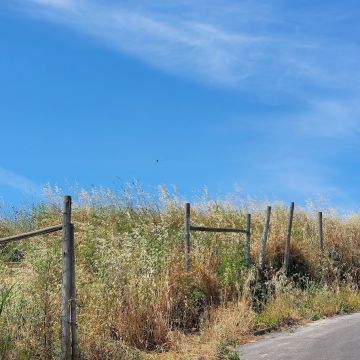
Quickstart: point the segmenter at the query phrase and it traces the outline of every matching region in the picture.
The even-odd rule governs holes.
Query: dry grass
[[[252,337],[256,330],[268,328],[273,329],[340,313],[360,310],[359,286],[360,282],[360,218],[356,213],[343,218],[328,210],[325,215],[326,254],[319,254],[315,211],[297,208],[294,222],[290,275],[287,279],[278,272],[282,264],[287,223],[287,208],[280,204],[275,206],[272,214],[265,283],[259,284],[256,270],[245,265],[243,244],[236,235],[200,233],[193,236],[192,273],[183,273],[183,201],[163,191],[159,199],[154,200],[140,190],[123,192],[120,196],[101,189],[90,193],[81,192],[74,213],[76,240],[79,345],[83,359],[237,359],[231,348]],[[55,234],[25,242],[0,247],[0,359],[58,359],[60,350],[59,337],[61,262],[60,240]],[[252,237],[252,257],[257,260],[264,219],[264,206],[248,202],[235,206],[231,202],[216,202],[201,200],[193,207],[192,221],[198,225],[244,227],[248,210],[253,214]],[[0,220],[0,236],[58,223],[61,217],[57,193],[52,195],[50,203]]]

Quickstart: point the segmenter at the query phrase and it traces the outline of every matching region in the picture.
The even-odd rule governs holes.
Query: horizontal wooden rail
[[[248,232],[247,230],[232,228],[216,228],[206,227],[194,226],[190,226],[190,230],[193,231],[213,232],[217,232],[234,233],[243,233],[247,234]]]
[[[62,230],[63,226],[61,225],[55,225],[57,226],[53,226],[34,231],[29,232],[0,239],[0,244],[15,241],[17,241],[37,236],[42,235],[43,235],[55,232]]]

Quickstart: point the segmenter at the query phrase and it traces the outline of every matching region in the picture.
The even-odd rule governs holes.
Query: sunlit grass
[[[275,204],[272,214],[265,281],[259,284],[256,268],[247,266],[244,257],[244,235],[197,233],[192,236],[192,270],[188,275],[183,269],[184,227],[184,200],[162,189],[156,198],[146,194],[136,185],[117,194],[105,189],[78,192],[73,213],[75,226],[79,345],[83,359],[139,359],[143,358],[236,359],[232,348],[243,342],[257,330],[268,328],[273,329],[297,323],[360,309],[358,286],[360,282],[360,219],[359,215],[339,216],[332,210],[324,209],[326,253],[320,254],[317,231],[316,212],[312,209],[296,209],[290,265],[290,276],[286,278],[278,272],[282,264],[287,225],[288,208],[281,204]],[[59,332],[60,328],[61,255],[59,235],[50,235],[27,241],[0,246],[0,358],[13,359],[58,359],[60,354]],[[245,228],[247,211],[252,213],[252,259],[257,262],[265,214],[265,205],[251,201],[213,201],[202,196],[192,207],[192,222],[197,225]],[[0,237],[60,223],[62,195],[59,190],[49,189],[50,198],[47,204],[0,220]]]

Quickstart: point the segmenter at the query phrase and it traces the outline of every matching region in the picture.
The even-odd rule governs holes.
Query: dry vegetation
[[[126,191],[119,196],[101,189],[90,193],[80,192],[73,216],[76,229],[76,243],[79,345],[82,359],[238,359],[232,347],[250,339],[258,329],[273,329],[301,322],[360,309],[360,219],[359,215],[339,216],[330,211],[325,213],[325,231],[326,251],[322,257],[319,251],[315,213],[310,209],[305,210],[295,209],[290,275],[286,278],[279,272],[283,256],[287,224],[288,209],[279,203],[273,209],[265,281],[263,285],[258,282],[256,269],[245,265],[243,243],[237,235],[200,233],[193,236],[192,273],[183,273],[184,208],[182,200],[162,190],[158,199],[154,200],[140,191]],[[0,359],[59,359],[59,336],[61,265],[60,239],[58,235],[50,235],[27,241],[0,247]],[[198,225],[244,227],[248,210],[253,214],[252,233],[252,258],[257,259],[264,219],[265,206],[247,202],[236,206],[230,201],[215,202],[203,199],[193,206],[192,221]],[[0,237],[59,223],[61,216],[61,206],[57,194],[52,194],[51,202],[0,220]]]

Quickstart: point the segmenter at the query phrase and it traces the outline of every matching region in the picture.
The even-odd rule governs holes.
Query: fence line
[[[233,233],[242,233],[246,234],[247,232],[247,230],[240,229],[234,228],[216,228],[208,227],[194,226],[190,226],[190,230],[192,231],[207,232],[214,232]]]
[[[76,296],[75,267],[74,238],[74,226],[71,219],[72,201],[70,196],[65,196],[64,200],[62,224],[48,227],[41,229],[16,235],[10,236],[0,239],[0,244],[27,239],[37,236],[49,234],[62,230],[62,258],[63,262],[62,273],[62,291],[61,314],[61,360],[78,360],[78,355]],[[191,267],[191,231],[233,233],[246,234],[245,251],[245,261],[249,266],[251,263],[251,214],[247,214],[246,219],[246,229],[234,228],[217,228],[191,225],[191,208],[190,203],[186,203],[185,208],[185,226],[184,267],[186,272],[190,271]],[[271,206],[267,206],[266,216],[261,243],[261,249],[259,259],[259,269],[263,270],[265,266],[267,244],[270,230],[271,210]],[[290,208],[283,267],[286,274],[288,271],[290,260],[291,239],[294,213],[294,202],[292,202]],[[320,250],[324,252],[323,213],[318,211],[318,227],[320,246]]]
[[[185,248],[184,257],[185,261],[184,268],[187,273],[191,268],[191,260],[190,256],[191,248],[191,231],[210,232],[214,232],[219,233],[217,232],[228,233],[243,233],[247,235],[247,245],[249,248],[249,255],[250,253],[250,229],[251,223],[247,224],[247,230],[235,228],[218,228],[199,226],[192,226],[191,223],[191,218],[190,220],[191,214],[190,203],[186,203],[185,206]]]
[[[63,226],[64,225],[57,225],[53,226],[25,233],[18,235],[11,236],[0,239],[0,244],[16,241],[27,239],[36,236],[48,234],[62,230]]]
[[[27,239],[37,236],[52,233],[63,230],[62,243],[62,255],[63,259],[62,278],[62,305],[61,328],[61,342],[62,346],[61,355],[62,360],[78,360],[76,309],[75,267],[74,242],[74,226],[71,222],[71,196],[65,196],[64,200],[63,217],[63,221],[61,225],[57,225],[17,235],[7,237],[0,239],[0,244]]]
[[[252,265],[251,252],[251,214],[247,214],[246,223],[246,229],[234,228],[217,228],[201,226],[195,226],[191,225],[191,214],[190,203],[186,203],[185,208],[185,251],[184,255],[185,261],[185,271],[189,271],[191,267],[191,259],[190,255],[191,249],[191,231],[225,233],[241,233],[246,234],[245,251],[245,261],[247,265]],[[291,242],[292,232],[294,217],[295,203],[291,201],[289,213],[287,232],[285,242],[284,258],[283,260],[282,271],[286,274],[288,273],[290,264]],[[270,229],[271,212],[272,208],[268,205],[266,213],[266,217],[261,242],[261,247],[259,257],[259,271],[264,270],[266,261],[267,247],[268,240]],[[318,229],[321,253],[324,251],[323,216],[323,212],[318,212]]]

